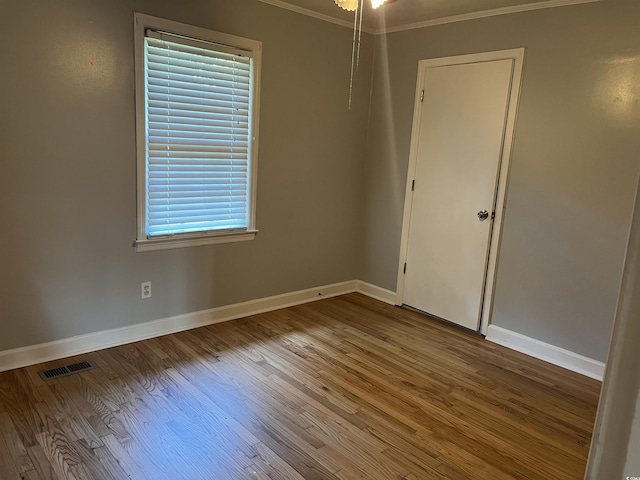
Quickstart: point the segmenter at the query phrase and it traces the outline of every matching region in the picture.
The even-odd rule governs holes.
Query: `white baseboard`
[[[0,352],[0,372],[35,364],[59,359],[169,334],[261,313],[304,303],[357,291],[357,281],[353,280],[249,301],[156,320],[140,324],[82,335],[59,340]]]
[[[392,305],[396,305],[396,293],[378,286],[360,280],[356,280],[355,285],[357,291],[372,298],[373,298]]]
[[[82,335],[59,340],[0,352],[0,372],[77,355],[173,333],[262,313],[357,291],[384,302],[394,304],[395,293],[359,280],[352,280],[244,302],[156,320],[140,324]]]
[[[486,339],[490,341],[539,359],[598,380],[602,380],[604,372],[605,364],[604,363],[561,348],[494,325],[489,325]]]
[[[244,302],[156,320],[140,324],[82,335],[59,340],[0,352],[0,372],[86,353],[204,326],[218,323],[349,293],[358,292],[391,305],[396,305],[396,293],[369,283],[358,280],[352,280]],[[596,379],[602,380],[605,364],[575,353],[490,324],[486,335],[487,340]]]

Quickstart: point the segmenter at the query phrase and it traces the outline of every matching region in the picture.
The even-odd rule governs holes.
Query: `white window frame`
[[[260,76],[262,43],[257,41],[151,16],[135,12],[134,19],[135,72],[136,127],[137,159],[137,238],[134,243],[137,251],[146,251],[253,240],[257,232],[255,226],[256,182],[258,151],[258,130],[260,87]],[[147,29],[156,30],[212,43],[252,51],[251,102],[251,139],[249,147],[248,216],[248,225],[247,229],[216,230],[150,237],[147,233],[147,150],[146,132],[147,128],[145,65],[145,33]]]

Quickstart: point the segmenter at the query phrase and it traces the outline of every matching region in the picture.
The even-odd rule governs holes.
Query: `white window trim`
[[[136,128],[137,180],[137,237],[134,243],[137,252],[253,240],[257,232],[255,225],[258,143],[258,131],[260,96],[260,78],[262,43],[257,41],[168,20],[139,13],[134,13]],[[232,46],[254,52],[252,75],[252,134],[249,157],[250,161],[249,208],[248,229],[211,231],[180,234],[147,238],[146,229],[146,125],[144,45],[146,29],[159,30],[215,43]]]

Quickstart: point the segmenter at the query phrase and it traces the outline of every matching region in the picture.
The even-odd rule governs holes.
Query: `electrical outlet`
[[[141,283],[141,297],[142,299],[146,299],[151,297],[151,282],[149,281],[150,282],[145,282]]]

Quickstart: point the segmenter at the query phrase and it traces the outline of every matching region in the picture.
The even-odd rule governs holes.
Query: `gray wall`
[[[3,1],[0,28],[0,188],[0,351],[296,290],[357,278],[360,237],[361,173],[364,158],[373,44],[366,35],[352,109],[347,109],[352,36],[350,30],[252,0],[55,0]],[[131,246],[136,234],[133,39],[133,15],[136,11],[263,41],[263,56],[257,225],[260,231],[256,241],[137,254]],[[153,298],[140,300],[140,281],[153,282]]]
[[[635,184],[640,167],[640,2],[633,0],[609,1],[513,14],[389,34],[377,38],[368,150],[365,178],[365,243],[361,279],[395,291],[417,67],[421,59],[522,47],[526,47],[524,74],[515,136],[493,315],[494,324],[601,361],[606,359],[630,220]]]

